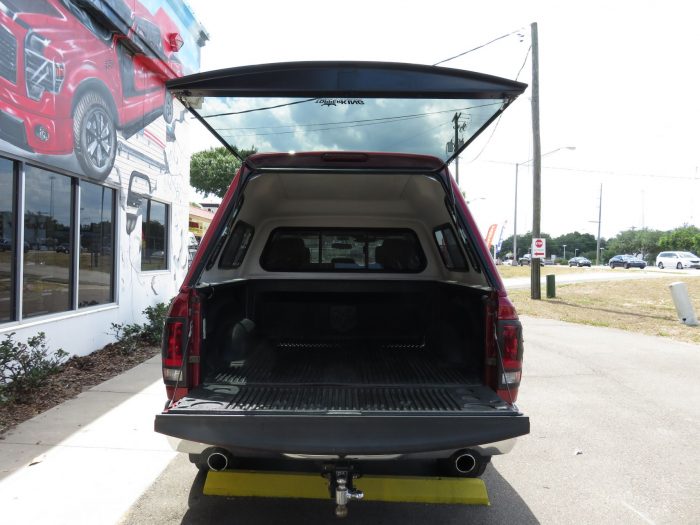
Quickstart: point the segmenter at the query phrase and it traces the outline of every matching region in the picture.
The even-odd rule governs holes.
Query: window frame
[[[117,204],[119,196],[115,189],[89,180],[78,180],[77,190],[78,194],[78,206],[76,206],[76,215],[75,220],[76,224],[75,233],[73,237],[73,245],[78,246],[77,253],[78,260],[75,265],[75,310],[84,310],[88,308],[108,305],[117,303],[118,290],[117,284],[118,258],[117,260],[118,244],[118,209]],[[79,208],[82,208],[83,188],[83,183],[90,184],[104,190],[108,190],[112,192],[112,200],[110,209],[111,217],[111,267],[112,269],[110,277],[110,300],[106,302],[95,305],[80,306],[80,278],[81,224],[82,216]]]
[[[221,252],[221,256],[219,257],[218,268],[223,269],[235,269],[240,267],[245,259],[251,244],[255,235],[255,228],[245,221],[239,220],[234,226]],[[240,242],[238,242],[229,265],[224,259],[226,257],[230,247],[236,237],[236,233],[239,228],[245,228],[241,235]],[[246,234],[249,234],[246,245],[242,247],[243,251],[238,260],[239,252],[244,241]]]
[[[12,217],[15,248],[11,261],[12,283],[10,295],[11,312],[8,320],[0,321],[0,332],[4,333],[8,329],[26,324],[41,323],[48,319],[59,318],[87,313],[91,309],[112,308],[118,305],[119,295],[118,283],[119,275],[118,258],[120,217],[118,203],[119,189],[111,185],[93,181],[57,167],[44,164],[40,162],[29,161],[7,152],[1,152],[0,157],[12,163],[12,175],[13,191],[12,200],[13,212]],[[64,310],[27,316],[24,310],[24,274],[25,254],[24,247],[26,238],[24,224],[27,192],[26,181],[26,168],[30,166],[53,174],[68,177],[70,181],[70,191],[71,201],[70,214],[72,225],[72,230],[69,235],[70,250],[69,287],[69,307]],[[112,191],[112,244],[110,286],[110,301],[97,305],[78,307],[80,284],[79,280],[80,242],[80,188],[83,183],[88,183]],[[169,214],[166,220],[170,221]]]
[[[151,198],[143,198],[142,202],[147,203],[147,215],[150,220],[151,212],[151,206],[153,202],[161,204],[165,207],[165,220],[163,240],[164,244],[163,253],[164,251],[164,267],[160,268],[148,269],[143,269],[144,255],[144,249],[141,250],[141,262],[139,268],[140,273],[169,272],[170,270],[170,259],[169,254],[171,242],[170,241],[170,235],[172,206],[166,202]],[[141,234],[142,232],[142,238],[141,242],[143,243],[143,230],[146,218],[142,213],[141,219],[142,221]]]
[[[444,223],[433,228],[432,235],[436,247],[445,268],[450,271],[459,272],[469,272],[470,270],[468,259],[461,245],[460,244],[458,235],[450,223]],[[438,241],[436,233],[441,232],[444,238],[446,238],[443,232],[447,230],[451,232],[451,233],[455,242],[453,246],[456,246],[464,264],[463,266],[450,266],[447,261]],[[451,254],[448,255],[452,258]]]
[[[258,262],[260,266],[264,271],[272,273],[300,273],[304,274],[315,273],[336,273],[387,274],[420,274],[427,268],[427,259],[419,236],[413,229],[405,228],[349,227],[295,227],[281,226],[273,229],[268,236]],[[417,253],[420,260],[420,268],[413,270],[395,270],[375,269],[367,267],[361,268],[325,268],[320,266],[316,268],[283,270],[268,269],[264,263],[269,253],[272,238],[280,231],[307,233],[317,233],[319,237],[319,258],[321,257],[323,233],[349,233],[370,232],[395,234],[408,233],[418,248]]]

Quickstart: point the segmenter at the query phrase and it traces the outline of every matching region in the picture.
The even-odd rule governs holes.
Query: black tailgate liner
[[[347,412],[384,414],[389,413],[495,413],[501,411],[511,412],[511,408],[490,389],[483,386],[411,387],[302,385],[292,386],[252,385],[233,386],[227,385],[207,385],[193,390],[170,409],[168,413],[249,413],[312,413]]]

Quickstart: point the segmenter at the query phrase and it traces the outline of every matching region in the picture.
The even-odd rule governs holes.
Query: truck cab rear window
[[[261,267],[267,271],[288,272],[370,272],[415,273],[422,271],[426,264],[425,256],[415,233],[411,230],[399,229],[312,229],[280,228],[273,231],[268,240],[261,258]]]

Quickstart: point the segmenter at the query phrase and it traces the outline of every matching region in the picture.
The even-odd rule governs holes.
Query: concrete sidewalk
[[[123,515],[175,456],[165,437],[152,431],[154,415],[162,409],[165,401],[165,392],[162,384],[160,355],[85,392],[16,427],[0,440],[0,506],[3,524],[114,524]]]

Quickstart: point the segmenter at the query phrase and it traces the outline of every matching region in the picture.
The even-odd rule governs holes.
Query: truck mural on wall
[[[186,62],[180,59],[182,46],[201,47],[208,37],[202,28],[182,27],[183,21],[169,14],[175,12],[169,2],[126,0],[0,0],[0,139],[33,155],[74,156],[77,163],[57,157],[50,161],[99,181],[107,179],[112,171],[120,144],[162,116],[166,124],[172,124],[174,117],[173,100],[163,87],[165,81],[199,69],[199,53],[188,50]]]

